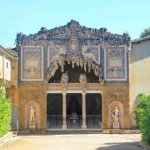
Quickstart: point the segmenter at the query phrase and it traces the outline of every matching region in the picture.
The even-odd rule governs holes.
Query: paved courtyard
[[[18,140],[16,140],[12,143],[2,148],[2,150],[141,150],[141,149],[137,144],[139,140],[140,142],[141,136],[140,134],[114,134],[88,134],[78,135],[80,134],[76,135],[58,135],[38,136],[21,136],[18,137],[17,136]]]

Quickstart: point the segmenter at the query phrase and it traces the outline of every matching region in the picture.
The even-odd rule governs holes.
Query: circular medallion
[[[70,39],[68,45],[69,51],[74,54],[78,52],[79,48],[79,42],[77,38],[75,37],[74,37]]]

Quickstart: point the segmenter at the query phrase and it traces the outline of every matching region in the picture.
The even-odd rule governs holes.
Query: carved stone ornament
[[[79,78],[79,82],[81,83],[81,86],[83,90],[83,92],[85,92],[87,87],[87,79],[85,74],[81,74]]]
[[[63,91],[66,91],[67,86],[69,79],[67,72],[65,73],[63,73],[61,79],[60,83],[61,82],[62,83],[62,87]]]
[[[16,42],[17,40],[17,44],[20,44],[29,45],[37,43],[50,43],[47,41],[53,41],[56,43],[63,44],[67,44],[68,40],[68,38],[69,40],[71,35],[76,35],[74,36],[80,37],[80,41],[84,44],[86,45],[90,43],[89,42],[97,45],[98,44],[108,43],[111,45],[129,45],[130,43],[130,35],[129,37],[128,33],[123,33],[123,35],[115,34],[110,33],[112,32],[108,32],[106,28],[102,28],[96,29],[88,28],[84,26],[81,26],[78,21],[72,20],[71,21],[67,23],[67,25],[56,27],[50,30],[47,29],[42,27],[40,31],[38,33],[34,34],[26,35],[22,33],[19,33],[18,32]],[[76,42],[78,42],[74,39],[75,40],[71,41],[71,50],[73,53],[76,52]]]
[[[79,49],[79,39],[78,41],[77,37],[73,37],[69,40],[68,45],[68,51],[72,53],[73,54],[77,53]]]
[[[64,55],[58,55],[54,56],[54,57],[50,63],[50,67],[48,69],[45,79],[47,81],[52,77],[56,74],[55,73],[59,66],[61,67],[61,71],[64,72],[65,61],[66,62],[68,62],[68,64],[72,64],[72,68],[74,68],[75,65],[80,66],[82,69],[83,67],[86,73],[88,71],[90,73],[91,70],[94,70],[94,74],[99,77],[99,78],[101,82],[102,76],[102,70],[99,64],[98,64],[92,59],[88,57],[80,56]],[[88,66],[88,70],[87,69]]]

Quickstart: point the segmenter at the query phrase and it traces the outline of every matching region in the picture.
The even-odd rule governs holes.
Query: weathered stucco
[[[135,118],[134,110],[138,102],[138,94],[143,93],[147,95],[150,94],[150,40],[146,40],[148,41],[144,41],[137,43],[133,43],[131,48],[130,57],[129,73],[130,89],[130,104],[131,122],[131,126],[135,126],[136,125]]]

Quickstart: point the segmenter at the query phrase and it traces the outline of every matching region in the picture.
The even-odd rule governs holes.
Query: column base
[[[63,124],[62,129],[67,129],[67,127],[68,126],[64,125]]]
[[[87,129],[87,126],[82,126],[82,129]]]

